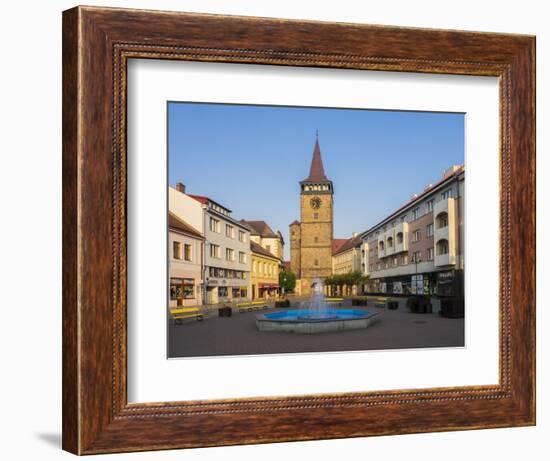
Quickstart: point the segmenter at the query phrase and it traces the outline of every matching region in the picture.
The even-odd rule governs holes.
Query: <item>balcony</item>
[[[395,251],[395,246],[394,248],[395,242],[394,229],[390,229],[384,233],[385,243],[385,255],[388,256],[392,255]]]
[[[386,254],[385,247],[386,247],[385,243],[384,234],[382,234],[378,239],[377,245],[378,247],[378,258],[382,258],[386,256]]]
[[[448,198],[435,203],[433,212],[434,220],[434,244],[435,256],[434,260],[435,266],[446,266],[456,264],[457,256],[457,231],[456,200],[452,198]]]
[[[409,238],[408,237],[408,223],[403,222],[399,224],[395,227],[395,243],[394,252],[397,253],[408,251],[409,247],[408,242]]]

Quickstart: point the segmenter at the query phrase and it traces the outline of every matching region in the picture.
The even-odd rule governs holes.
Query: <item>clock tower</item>
[[[295,221],[290,227],[291,255],[291,267],[299,280],[299,288],[302,295],[310,294],[311,286],[315,279],[324,279],[332,274],[333,208],[333,183],[326,177],[322,160],[318,137],[316,138],[310,170],[308,177],[300,182],[300,209],[301,219],[299,223]]]

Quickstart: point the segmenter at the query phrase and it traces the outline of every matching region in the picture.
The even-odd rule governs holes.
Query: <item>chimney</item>
[[[185,193],[185,185],[183,183],[179,182],[176,185],[176,190],[182,193]]]

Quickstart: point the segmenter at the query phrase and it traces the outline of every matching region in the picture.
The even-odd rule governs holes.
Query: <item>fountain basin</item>
[[[293,309],[293,310],[274,312],[265,314],[257,315],[256,320],[256,325],[259,331],[280,331],[309,334],[348,330],[364,329],[368,327],[378,320],[379,313],[372,313],[363,309],[324,309],[320,311],[308,309]]]

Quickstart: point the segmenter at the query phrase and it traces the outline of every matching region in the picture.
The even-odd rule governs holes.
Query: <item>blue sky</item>
[[[449,165],[464,163],[464,114],[320,108],[309,108],[191,103],[168,103],[168,125],[169,185],[182,181],[190,193],[208,196],[233,211],[232,216],[237,219],[264,220],[275,230],[280,230],[285,238],[285,252],[288,258],[288,225],[295,219],[299,219],[299,181],[308,176],[317,129],[326,175],[334,182],[334,238],[347,238],[372,226],[408,200],[415,193],[421,192],[427,184],[436,182]]]

